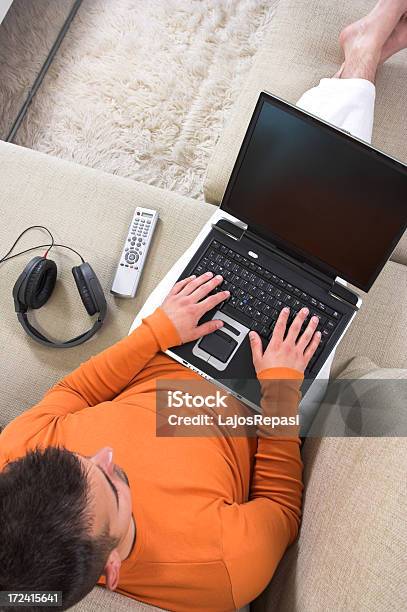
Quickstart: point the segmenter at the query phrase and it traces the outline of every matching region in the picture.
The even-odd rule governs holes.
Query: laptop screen
[[[260,97],[243,143],[220,208],[249,224],[250,228],[296,258],[332,276],[339,276],[366,291],[370,288],[407,226],[407,167],[396,161],[270,95],[262,93]]]

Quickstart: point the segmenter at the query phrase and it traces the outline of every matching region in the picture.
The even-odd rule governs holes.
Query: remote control
[[[139,281],[144,265],[156,224],[159,216],[157,211],[141,207],[136,207],[117,269],[111,290],[112,294],[122,297],[134,298]]]

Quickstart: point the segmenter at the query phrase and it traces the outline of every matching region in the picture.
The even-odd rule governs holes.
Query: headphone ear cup
[[[28,274],[22,289],[22,297],[23,301],[28,308],[37,309],[41,307],[47,302],[53,291],[55,286],[57,275],[57,267],[54,261],[41,257]]]
[[[77,287],[83,304],[87,312],[90,316],[94,315],[98,310],[97,305],[94,300],[92,294],[89,284],[90,279],[94,277],[94,272],[87,262],[79,266],[73,267],[72,271],[74,278]]]

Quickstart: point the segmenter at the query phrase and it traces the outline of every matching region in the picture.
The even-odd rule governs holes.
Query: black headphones
[[[90,264],[84,261],[83,257],[76,251],[70,247],[60,244],[55,244],[52,234],[48,229],[42,226],[31,226],[22,232],[6,255],[1,259],[0,263],[34,249],[46,246],[48,248],[44,256],[36,256],[28,263],[14,285],[13,292],[14,304],[18,319],[26,333],[37,342],[46,346],[58,348],[68,348],[80,345],[93,336],[102,326],[107,310],[106,300],[100,283]],[[70,340],[62,342],[50,340],[30,324],[27,314],[28,309],[39,309],[48,301],[54,289],[57,277],[57,265],[53,260],[47,259],[48,252],[55,246],[69,249],[78,255],[83,263],[72,268],[72,273],[83,304],[88,314],[92,316],[98,312],[98,316],[91,329]],[[9,255],[23,234],[32,228],[45,229],[51,237],[51,245],[40,245],[11,256]]]

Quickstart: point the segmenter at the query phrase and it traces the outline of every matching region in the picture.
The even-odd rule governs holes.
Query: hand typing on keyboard
[[[176,283],[164,301],[161,307],[170,319],[176,328],[183,344],[184,343],[194,340],[213,332],[220,328],[224,323],[219,320],[212,320],[200,325],[198,323],[205,313],[211,310],[230,297],[230,291],[219,291],[212,295],[208,295],[219,287],[223,280],[221,275],[214,276],[212,272],[208,272],[197,277],[193,275]]]
[[[286,327],[289,327],[297,315],[304,307],[308,309],[308,316],[303,325],[303,330],[315,315],[318,319],[317,331],[321,332],[319,345],[308,365],[308,370],[312,369],[319,356],[329,342],[342,316],[337,310],[317,296],[307,292],[287,279],[277,275],[273,269],[268,269],[216,240],[212,240],[202,257],[195,267],[192,273],[199,275],[208,270],[223,277],[224,281],[214,289],[214,293],[229,290],[230,298],[220,306],[222,312],[241,323],[261,336],[263,343],[268,343],[272,336],[275,324],[283,308],[287,306],[290,310]]]
[[[268,368],[279,367],[287,367],[303,372],[312,358],[318,347],[321,339],[321,333],[316,331],[319,321],[317,317],[313,316],[303,332],[301,333],[303,325],[309,314],[308,308],[301,309],[287,330],[287,325],[289,317],[289,308],[285,307],[281,311],[274,328],[271,339],[264,352],[260,336],[254,330],[249,333],[254,366],[257,373]]]

